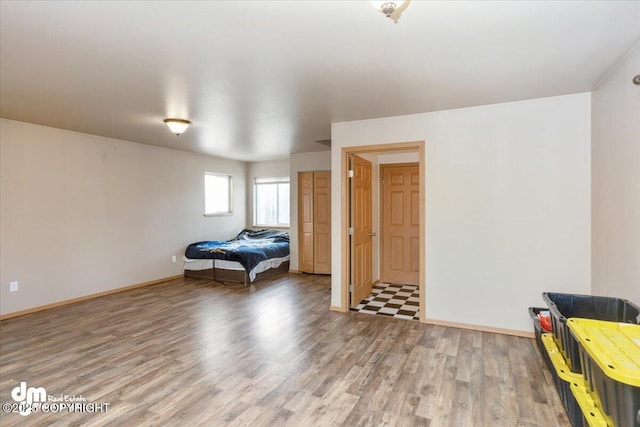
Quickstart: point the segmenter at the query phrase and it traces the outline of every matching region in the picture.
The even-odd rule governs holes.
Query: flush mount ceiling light
[[[376,9],[385,14],[385,16],[391,19],[396,23],[400,17],[403,11],[409,6],[410,0],[384,0],[380,1],[371,1],[371,3]]]
[[[172,118],[164,119],[164,123],[168,126],[172,133],[176,134],[178,136],[185,132],[191,123],[190,121],[183,119]]]

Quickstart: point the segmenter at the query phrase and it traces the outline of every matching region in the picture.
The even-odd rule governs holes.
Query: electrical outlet
[[[14,292],[18,291],[18,281],[14,281],[10,282],[10,292]]]
[[[172,261],[174,264],[177,260],[175,255],[173,255],[172,257]]]

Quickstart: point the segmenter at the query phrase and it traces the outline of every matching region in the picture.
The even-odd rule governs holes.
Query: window
[[[254,189],[254,225],[261,226],[265,226],[288,227],[290,220],[289,210],[290,202],[290,190],[289,177],[272,177],[268,178],[255,178]]]
[[[231,215],[233,211],[232,208],[233,204],[232,191],[232,177],[229,175],[218,174],[205,172],[204,180],[205,184],[205,216],[212,216]]]

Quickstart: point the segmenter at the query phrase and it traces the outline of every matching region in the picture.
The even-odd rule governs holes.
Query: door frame
[[[341,276],[340,280],[341,288],[341,300],[340,311],[347,312],[349,308],[350,255],[349,234],[349,217],[350,213],[349,190],[349,154],[367,154],[365,153],[383,154],[407,152],[418,152],[419,158],[419,214],[420,218],[419,231],[419,301],[420,323],[426,323],[425,303],[426,299],[425,266],[425,169],[424,165],[425,159],[425,141],[416,141],[371,145],[342,147],[341,154],[341,169],[340,173],[341,197],[343,201],[341,205],[341,225],[340,234],[341,238],[340,247]]]

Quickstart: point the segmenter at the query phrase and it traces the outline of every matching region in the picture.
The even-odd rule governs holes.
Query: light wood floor
[[[34,414],[27,416],[2,414],[2,426],[24,425],[205,426],[238,425],[347,426],[569,426],[549,373],[543,367],[531,339],[442,327],[352,312],[344,314],[327,311],[331,300],[328,276],[286,275],[245,288],[241,286],[224,287],[199,279],[179,279],[0,322],[0,401],[11,402],[10,391],[21,382],[46,388],[48,395],[81,395],[93,403],[110,403],[107,414]]]

